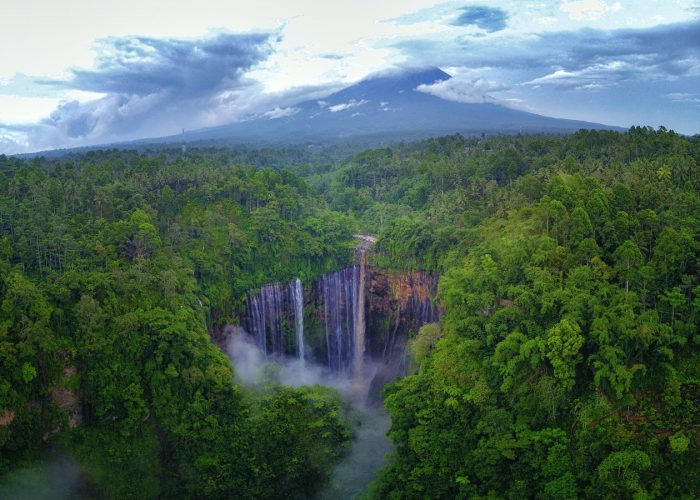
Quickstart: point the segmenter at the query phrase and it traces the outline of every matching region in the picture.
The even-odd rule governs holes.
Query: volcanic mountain
[[[138,142],[185,142],[268,143],[289,143],[310,142],[378,136],[388,136],[396,138],[411,138],[456,133],[470,134],[481,133],[568,133],[582,128],[593,129],[616,129],[602,124],[553,118],[506,107],[495,102],[464,103],[445,99],[417,89],[422,85],[430,85],[452,78],[448,73],[435,69],[412,71],[369,78],[319,100],[305,101],[288,108],[275,110],[227,125],[190,131],[183,135],[140,141]]]

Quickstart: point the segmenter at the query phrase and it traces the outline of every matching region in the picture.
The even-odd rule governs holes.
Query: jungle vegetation
[[[291,151],[238,154],[217,150],[145,153],[111,150],[54,159],[0,158],[0,474],[32,461],[51,443],[58,443],[86,467],[92,485],[110,497],[309,497],[320,487],[352,434],[343,404],[333,391],[319,387],[296,389],[272,386],[256,394],[232,382],[235,367],[209,340],[210,333],[238,319],[247,291],[273,280],[311,279],[352,262],[352,234],[360,230],[380,237],[374,265],[395,269],[425,269],[441,273],[439,300],[445,314],[439,324],[424,326],[410,342],[413,372],[385,389],[385,403],[392,420],[390,436],[398,448],[367,495],[374,498],[691,498],[700,495],[700,137],[684,137],[663,128],[634,127],[625,133],[585,130],[566,136],[442,137],[361,152],[339,160]],[[75,394],[82,406],[82,422],[73,428],[55,396],[64,388]]]

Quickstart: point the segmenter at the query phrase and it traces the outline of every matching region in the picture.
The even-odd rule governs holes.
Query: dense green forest
[[[271,387],[264,395],[249,394],[234,384],[231,363],[210,341],[207,329],[236,321],[235,314],[249,289],[274,279],[312,276],[345,265],[352,256],[348,250],[353,226],[347,215],[327,210],[302,179],[285,169],[272,170],[231,164],[223,152],[220,158],[209,152],[171,159],[111,151],[51,162],[0,157],[0,413],[0,473],[32,459],[47,441],[59,441],[87,468],[96,492],[112,498],[137,497],[227,496],[236,491],[243,496],[292,498],[316,490],[350,437],[343,406],[336,394],[322,388],[295,390]],[[82,422],[69,421],[70,403],[73,398],[79,401]]]
[[[385,403],[392,420],[390,436],[398,448],[367,495],[376,498],[553,498],[698,497],[700,485],[700,138],[634,126],[629,132],[583,131],[567,136],[444,137],[358,153],[348,157],[293,149],[262,152],[210,150],[148,154],[113,150],[52,159],[0,159],[0,474],[34,462],[48,446],[61,447],[86,469],[91,488],[109,497],[309,497],[321,486],[352,436],[347,409],[334,391],[320,387],[292,389],[270,385],[262,394],[234,384],[232,364],[208,338],[227,323],[237,323],[247,291],[273,280],[311,279],[351,263],[352,234],[359,230],[379,236],[374,265],[392,269],[422,269],[440,272],[441,323],[423,327],[409,343],[413,372],[385,389]],[[81,404],[80,423],[62,403],[69,394]]]
[[[399,449],[371,493],[375,498],[476,497],[513,498],[642,498],[697,497],[700,493],[700,240],[700,142],[660,129],[634,128],[627,134],[582,131],[566,138],[528,137],[481,140],[447,137],[393,150],[374,151],[358,155],[338,170],[337,175],[317,178],[334,208],[356,210],[362,223],[378,231],[386,265],[434,269],[443,273],[439,295],[446,313],[440,325],[425,326],[411,345],[416,372],[384,391],[392,423],[390,434]]]

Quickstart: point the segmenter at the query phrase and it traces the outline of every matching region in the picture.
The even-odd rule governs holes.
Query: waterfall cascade
[[[303,305],[304,296],[301,281],[298,279],[285,285],[278,283],[272,283],[264,285],[257,294],[247,296],[247,314],[244,320],[244,326],[249,333],[253,335],[260,350],[267,355],[282,355],[296,353],[299,358],[304,358]],[[293,326],[295,335],[290,339]]]
[[[389,272],[374,269],[368,265],[368,255],[375,240],[370,236],[357,235],[360,242],[355,250],[355,266],[321,276],[305,293],[299,278],[286,284],[274,283],[265,285],[255,294],[249,294],[247,298],[247,313],[243,318],[243,326],[254,338],[261,352],[267,355],[295,357],[303,361],[313,359],[326,365],[330,371],[349,375],[356,386],[362,386],[366,359],[370,358],[390,369],[392,378],[404,372],[404,348],[411,331],[416,333],[423,324],[439,320],[440,311],[435,302],[438,278],[436,274],[419,271]],[[305,327],[304,304],[312,306],[314,312],[305,318],[311,322]]]
[[[303,309],[304,305],[304,297],[302,284],[300,279],[296,278],[293,294],[294,295],[295,315],[295,329],[297,345],[297,357],[303,361],[305,360],[304,331]]]
[[[355,266],[340,271],[323,275],[318,282],[319,290],[318,296],[325,338],[326,355],[328,368],[336,372],[341,372],[347,369],[354,351],[354,342],[355,320],[358,301],[358,278],[359,268]]]
[[[359,264],[357,290],[358,297],[356,301],[353,336],[354,347],[353,358],[353,375],[354,381],[357,386],[361,386],[364,375],[365,335],[366,326],[365,317],[366,260],[367,256],[367,250],[364,246],[360,246],[357,250],[359,257]]]

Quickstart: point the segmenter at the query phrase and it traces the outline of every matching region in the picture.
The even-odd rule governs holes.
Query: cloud
[[[524,83],[524,85],[538,86],[545,85],[552,85],[559,89],[574,90],[598,90],[609,87],[615,86],[626,80],[643,78],[645,75],[638,75],[638,68],[633,63],[618,60],[595,65],[574,71],[558,69],[553,72]]]
[[[320,54],[319,57],[323,59],[332,60],[342,60],[349,56],[346,54],[328,53],[324,53],[326,54]]]
[[[370,102],[364,99],[360,100],[351,99],[351,100],[347,102],[334,105],[328,107],[328,110],[333,113],[343,111],[363,105]]]
[[[437,4],[411,12],[406,13],[394,18],[383,20],[382,22],[400,25],[411,25],[428,22],[448,23],[454,19],[455,11],[455,5],[451,2]]]
[[[262,114],[262,118],[263,117],[270,119],[276,119],[291,116],[295,114],[299,111],[299,108],[291,107],[284,108],[277,106],[276,107]]]
[[[405,14],[395,18],[384,20],[383,22],[398,25],[413,25],[423,23],[435,23],[450,26],[474,26],[491,33],[505,29],[508,15],[503,9],[479,5],[465,6],[460,7],[458,2],[442,2],[429,7]]]
[[[700,76],[700,46],[695,42],[700,36],[700,22],[670,25],[641,30],[621,30],[610,32],[587,30],[546,35],[525,46],[540,53],[539,63],[528,57],[526,62],[534,67],[550,68],[547,73],[524,83],[532,85],[550,84],[562,89],[594,89],[622,85],[632,82],[672,81]],[[557,50],[547,50],[546,46],[557,47]]]
[[[74,69],[72,79],[66,84],[72,88],[95,92],[119,93],[133,95],[147,95],[167,91],[186,96],[238,85],[243,72],[267,57],[271,51],[270,34],[221,34],[212,38],[197,40],[160,39],[144,37],[108,38],[99,42],[96,68],[90,70]]]
[[[684,92],[676,92],[672,93],[665,94],[666,99],[667,99],[674,103],[686,104],[690,104],[700,106],[700,94],[695,94]]]
[[[14,130],[13,143],[27,145],[22,148],[32,150],[119,141],[175,132],[181,127],[192,128],[214,125],[240,118],[262,101],[259,84],[244,77],[248,71],[269,56],[272,50],[273,35],[266,33],[247,34],[221,34],[208,38],[187,40],[140,37],[108,38],[98,43],[95,68],[89,69],[73,69],[70,78],[65,80],[41,80],[41,84],[49,88],[61,88],[68,91],[97,93],[103,97],[83,102],[75,100],[61,102],[48,117],[29,127],[4,125],[6,129]],[[23,134],[24,140],[17,140],[17,133]]]
[[[700,45],[696,42],[700,36],[700,20],[644,29],[631,29],[604,31],[587,29],[505,37],[495,40],[478,40],[471,37],[456,38],[449,40],[419,37],[402,40],[393,44],[405,57],[418,63],[447,66],[454,65],[475,68],[489,67],[495,70],[523,73],[540,73],[535,77],[543,77],[559,70],[571,73],[594,69],[598,76],[616,81],[629,78],[647,80],[654,79],[658,80],[700,75]]]
[[[487,80],[479,76],[472,74],[459,75],[446,80],[439,81],[432,84],[422,84],[417,87],[416,90],[436,96],[446,100],[467,103],[476,103],[493,102],[495,99],[488,93],[502,91],[511,89],[511,87]]]
[[[498,104],[507,107],[524,110],[530,110],[522,100],[513,98],[504,98],[493,94],[511,90],[511,86],[486,79],[475,71],[467,71],[451,78],[430,84],[421,84],[415,90],[433,95],[446,100],[465,103],[487,103]]]
[[[483,78],[512,86],[507,96],[524,100],[540,114],[625,125],[644,123],[664,123],[689,133],[696,133],[699,118],[696,106],[684,108],[671,104],[663,95],[673,92],[694,92],[700,83],[700,19],[646,28],[631,28],[606,30],[586,28],[571,30],[525,33],[508,30],[496,36],[480,39],[467,35],[408,35],[386,44],[400,52],[402,57],[416,65],[471,68],[479,71]]]
[[[577,20],[594,20],[598,19],[608,12],[617,12],[623,9],[619,1],[610,6],[605,0],[575,0],[562,3],[560,7],[561,11],[567,13],[570,19]]]
[[[502,9],[483,6],[469,6],[461,9],[461,13],[457,19],[452,22],[453,25],[460,26],[468,26],[473,25],[491,33],[506,29],[506,23],[508,16]]]

